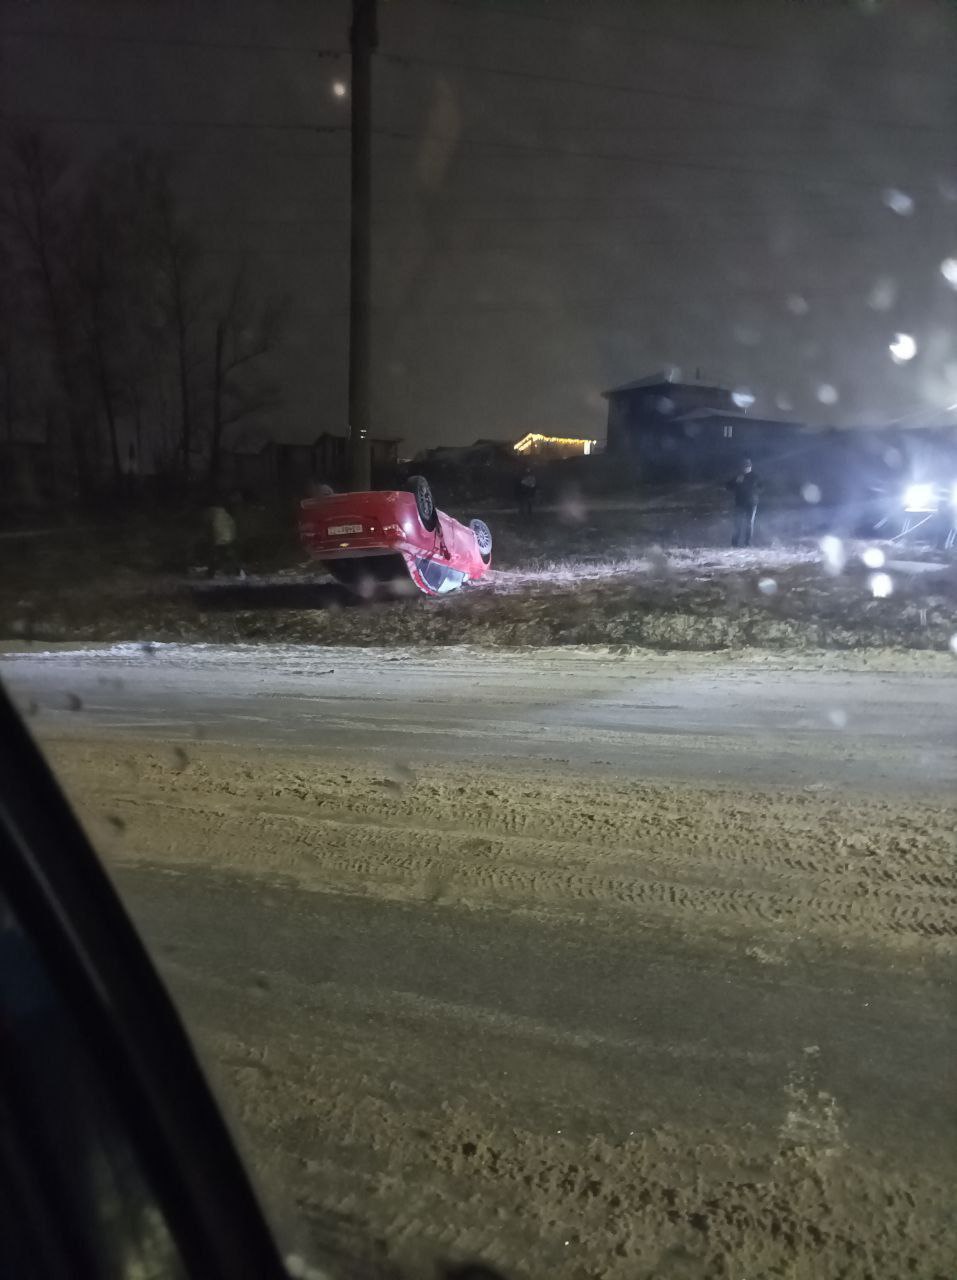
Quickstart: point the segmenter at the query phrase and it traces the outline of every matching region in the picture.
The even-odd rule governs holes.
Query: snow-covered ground
[[[832,781],[834,770],[848,781],[928,784],[957,775],[950,702],[955,659],[950,654],[877,652],[786,655],[759,651],[695,655],[616,652],[600,647],[564,647],[498,652],[472,646],[423,649],[232,645],[123,645],[7,654],[0,658],[0,672],[39,729],[82,735],[117,729],[187,740],[206,738],[294,744],[321,750],[360,750],[391,761],[415,751],[440,760],[450,752],[524,762],[561,757],[583,768],[623,768],[695,776],[787,776],[809,784]]]
[[[957,1246],[951,1205],[956,1144],[952,1118],[955,759],[950,655],[620,655],[603,648],[520,651],[124,645],[6,657],[1,667],[112,870],[242,1131],[260,1176],[302,1206],[327,1259],[368,1239],[382,1240],[378,1274],[434,1275],[436,1256],[482,1257],[510,1276],[809,1276],[946,1276]]]
[[[454,597],[356,600],[303,557],[290,530],[283,554],[251,554],[245,579],[207,580],[187,577],[181,552],[164,562],[182,566],[173,572],[154,551],[151,570],[132,570],[116,542],[79,547],[54,542],[32,561],[24,546],[9,547],[0,580],[0,639],[296,642],[397,648],[475,643],[490,647],[601,645],[690,650],[777,648],[784,650],[893,646],[946,651],[957,633],[957,567],[952,554],[937,559],[925,548],[859,542],[829,534],[824,514],[762,509],[754,547],[732,550],[723,495],[678,491],[627,495],[627,501],[570,501],[525,520],[504,513],[494,517],[494,564],[488,577]]]

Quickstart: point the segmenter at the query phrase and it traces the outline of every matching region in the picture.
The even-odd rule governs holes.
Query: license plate
[[[329,526],[327,530],[328,535],[333,536],[353,534],[359,534],[363,532],[363,524],[343,524],[339,525]]]

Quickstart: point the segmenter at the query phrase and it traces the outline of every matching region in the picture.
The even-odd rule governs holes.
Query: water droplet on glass
[[[882,568],[885,562],[885,555],[882,549],[878,547],[868,547],[863,552],[861,558],[865,566],[871,569],[878,569]]]
[[[749,346],[755,346],[759,344],[761,339],[760,332],[755,328],[751,326],[738,324],[733,327],[733,335],[735,340],[742,345]]]
[[[896,333],[892,342],[888,344],[892,359],[898,364],[905,363],[913,359],[917,351],[917,344],[912,335],[904,333]]]
[[[871,574],[868,580],[869,587],[873,596],[880,599],[889,597],[893,589],[893,583],[891,578],[887,573],[881,572]]]
[[[827,383],[823,383],[818,386],[816,394],[819,401],[824,404],[831,405],[835,404],[838,399],[838,394],[837,389],[831,384]]]
[[[889,311],[896,301],[897,293],[897,286],[895,281],[888,277],[881,277],[876,280],[868,294],[867,303],[873,309],[880,311]]]
[[[793,402],[790,396],[783,392],[779,392],[775,397],[775,403],[778,409],[784,412],[790,412],[793,408]]]
[[[946,282],[957,290],[957,258],[950,257],[943,260],[940,265],[940,270]]]
[[[774,578],[766,577],[759,580],[758,584],[758,590],[765,595],[772,595],[776,593],[779,588]]]
[[[952,652],[957,656],[957,633],[954,633],[950,638],[949,643],[949,647]]]
[[[341,80],[335,80],[332,85],[332,92],[335,97],[341,99],[346,97],[347,91],[347,86],[345,82]]]
[[[887,207],[900,216],[909,216],[913,213],[915,205],[913,198],[906,193],[896,188],[886,188],[883,193],[883,202]]]
[[[810,307],[806,298],[799,294],[789,294],[786,300],[786,307],[793,315],[802,316],[808,314]]]
[[[842,540],[834,535],[825,535],[820,540],[819,545],[822,553],[825,570],[834,577],[843,571],[846,560],[846,553]]]
[[[800,490],[804,501],[810,504],[816,504],[820,503],[822,495],[819,486],[813,483],[805,483]]]
[[[847,714],[843,709],[836,708],[828,711],[828,719],[831,725],[836,728],[841,729],[846,727],[848,719]]]
[[[67,694],[66,702],[68,710],[75,712],[81,710],[83,706],[83,702],[79,695],[71,692]]]
[[[732,399],[735,405],[741,409],[748,409],[755,403],[755,395],[748,388],[740,387],[732,391]]]

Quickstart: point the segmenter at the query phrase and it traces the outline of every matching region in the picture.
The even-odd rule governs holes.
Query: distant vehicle
[[[954,546],[957,518],[957,480],[949,485],[944,485],[937,482],[919,482],[908,485],[904,494],[904,516],[901,533],[905,535],[925,525],[930,525],[928,533],[943,549]]]
[[[920,481],[907,484],[902,490],[880,490],[874,500],[876,509],[867,531],[889,536],[896,540],[911,539],[928,542],[942,549],[951,549],[957,541],[957,480],[949,484],[932,481]]]
[[[303,545],[342,584],[361,593],[379,584],[411,580],[419,590],[428,595],[446,594],[483,577],[491,563],[492,535],[486,523],[476,518],[465,525],[436,508],[429,484],[423,476],[410,477],[407,489],[320,495],[302,500],[298,527]]]

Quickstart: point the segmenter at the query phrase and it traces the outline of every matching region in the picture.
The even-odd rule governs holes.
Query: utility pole
[[[376,0],[352,0],[351,55],[351,192],[349,373],[349,425],[352,487],[357,491],[371,488],[369,433],[371,420],[371,196],[372,52],[377,43]]]

